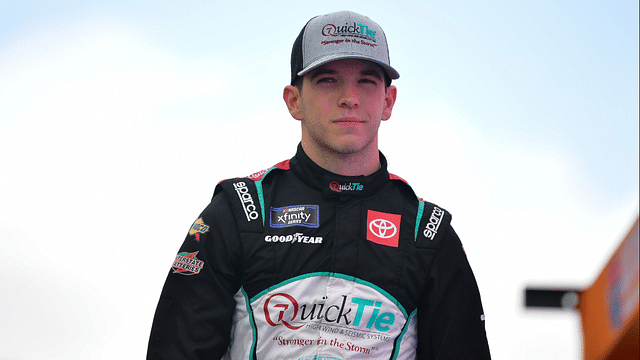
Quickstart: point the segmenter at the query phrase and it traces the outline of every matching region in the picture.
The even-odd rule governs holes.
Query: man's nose
[[[340,106],[344,106],[350,108],[354,107],[359,106],[359,96],[357,86],[357,84],[345,83],[341,88]]]

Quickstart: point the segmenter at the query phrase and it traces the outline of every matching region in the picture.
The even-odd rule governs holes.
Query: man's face
[[[375,151],[377,157],[377,134],[381,120],[386,120],[390,118],[397,91],[393,85],[385,89],[385,80],[382,68],[368,61],[353,59],[346,59],[328,63],[312,71],[304,76],[302,90],[298,102],[299,108],[291,112],[294,117],[302,122],[302,142],[306,151],[325,153],[327,150],[338,155],[347,155]]]

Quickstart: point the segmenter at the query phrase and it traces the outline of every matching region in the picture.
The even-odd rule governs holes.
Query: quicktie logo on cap
[[[325,25],[322,29],[322,34],[325,36],[356,36],[369,39],[375,41],[376,32],[372,30],[366,25],[354,22],[350,24],[348,23],[342,26],[337,26],[333,24],[329,24]]]

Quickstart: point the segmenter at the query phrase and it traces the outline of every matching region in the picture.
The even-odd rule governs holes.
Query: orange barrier
[[[579,301],[577,307],[581,314],[583,337],[584,360],[614,360],[639,359],[639,228],[637,219],[635,223],[594,283],[586,289],[580,292]]]

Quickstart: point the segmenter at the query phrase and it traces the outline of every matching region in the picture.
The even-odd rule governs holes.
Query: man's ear
[[[397,88],[393,85],[389,85],[391,86],[387,87],[384,102],[384,108],[383,108],[381,120],[388,120],[391,116],[393,107],[395,103],[397,95]]]
[[[301,101],[301,96],[300,91],[297,86],[287,85],[284,89],[283,94],[283,98],[292,117],[297,120],[303,120],[303,115]]]

